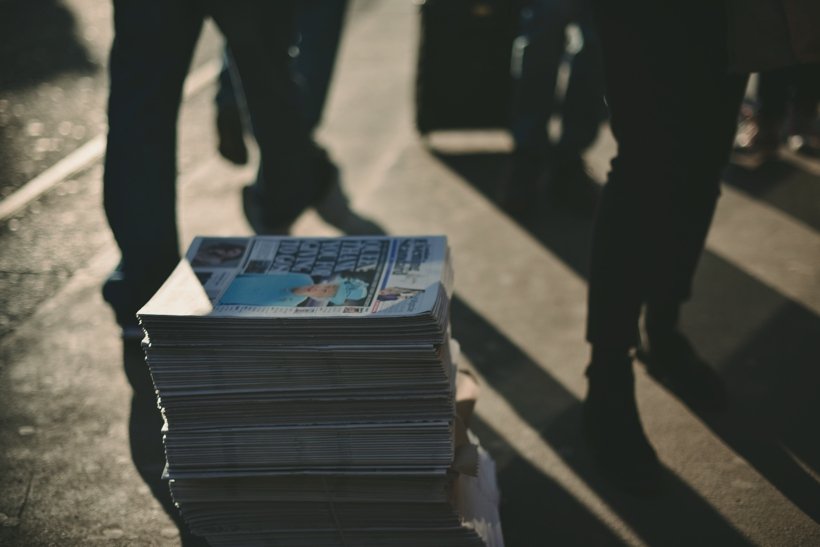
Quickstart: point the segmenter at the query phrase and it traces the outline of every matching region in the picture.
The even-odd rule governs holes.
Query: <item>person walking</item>
[[[632,351],[637,347],[651,374],[673,385],[686,399],[704,408],[720,408],[726,403],[723,387],[706,363],[700,359],[678,327],[680,307],[690,295],[692,279],[716,205],[721,174],[730,152],[747,76],[728,72],[726,16],[722,4],[703,0],[686,3],[653,3],[632,0],[616,5],[599,0],[595,2],[596,18],[603,48],[607,99],[610,110],[611,128],[618,145],[596,215],[591,252],[587,328],[587,339],[592,347],[591,362],[587,368],[588,392],[584,404],[584,427],[593,456],[608,475],[633,492],[648,494],[660,489],[663,469],[641,426],[635,402]],[[639,339],[639,319],[645,306],[645,338]]]
[[[134,315],[161,284],[180,259],[176,215],[176,126],[183,84],[204,19],[211,15],[225,36],[240,75],[268,180],[273,181],[258,196],[267,220],[286,226],[327,192],[336,175],[311,140],[298,89],[291,76],[289,49],[292,43],[295,0],[275,2],[244,0],[228,3],[211,0],[113,0],[115,34],[110,57],[110,94],[108,106],[109,127],[103,180],[105,213],[122,255],[121,263],[103,287],[103,296],[112,306],[125,337],[142,337]]]
[[[760,0],[695,1],[684,3],[594,0],[593,4],[604,57],[606,95],[611,115],[611,125],[618,147],[597,211],[591,252],[587,326],[587,339],[593,348],[587,370],[588,390],[583,409],[583,424],[592,455],[609,477],[636,494],[655,494],[663,488],[663,468],[642,427],[636,406],[632,365],[634,349],[650,373],[698,412],[724,409],[728,397],[717,373],[700,358],[678,326],[681,307],[691,294],[692,281],[720,192],[719,182],[731,150],[739,108],[749,72],[820,60],[820,44],[816,31],[820,22],[820,5],[810,0],[783,2]],[[639,337],[639,317],[644,309],[644,335]]]

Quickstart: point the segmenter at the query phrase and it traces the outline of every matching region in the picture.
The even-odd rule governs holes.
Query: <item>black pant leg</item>
[[[108,108],[109,125],[104,176],[104,205],[108,221],[121,251],[126,282],[132,287],[134,311],[150,297],[177,263],[179,256],[176,217],[176,125],[183,84],[203,20],[203,13],[197,2],[190,0],[114,0],[115,35],[110,58],[110,92]]]
[[[635,0],[614,7],[598,2],[596,16],[604,53],[606,92],[611,114],[611,127],[618,143],[618,153],[612,164],[597,216],[592,245],[587,339],[594,344],[625,348],[635,344],[640,307],[647,299],[681,301],[688,297],[693,274],[702,249],[719,191],[720,174],[727,158],[735,125],[735,118],[745,79],[726,73],[725,20],[721,5],[704,2],[653,5]]]

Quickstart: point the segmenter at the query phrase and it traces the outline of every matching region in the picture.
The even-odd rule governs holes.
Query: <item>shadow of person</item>
[[[653,348],[652,339],[642,333],[636,352],[637,360],[644,365],[648,373],[658,384],[662,385],[693,410],[700,412],[721,412],[726,410],[729,404],[726,384],[713,365],[704,360],[685,336],[677,330],[666,334],[666,339],[660,349]]]
[[[579,500],[548,475],[537,469],[512,447],[504,438],[502,434],[494,429],[478,416],[473,416],[470,427],[477,435],[483,447],[494,455],[498,469],[498,479],[501,496],[500,510],[505,543],[507,547],[530,547],[539,545],[582,546],[609,546],[624,545],[623,541]]]
[[[524,211],[510,217],[539,240],[547,248],[553,250],[556,255],[578,274],[585,278],[588,276],[588,262],[594,211],[590,208],[580,211],[552,201],[542,192],[532,196],[538,201]],[[433,156],[443,164],[470,184],[490,201],[497,203],[499,184],[503,184],[509,158],[507,153],[491,152],[456,154],[447,154],[433,151]]]
[[[167,481],[162,476],[165,465],[165,457],[161,432],[163,420],[157,405],[157,398],[144,354],[139,342],[123,342],[123,361],[125,373],[133,391],[129,424],[129,437],[131,456],[136,469],[159,503],[179,529],[182,547],[207,547],[207,541],[190,533],[172,499]]]
[[[673,473],[667,472],[664,478],[664,490],[661,495],[648,499],[632,496],[613,485],[597,468],[581,437],[581,401],[462,300],[455,298],[452,307],[453,336],[460,342],[464,354],[492,388],[509,403],[527,424],[540,433],[541,437],[559,456],[566,465],[604,500],[609,507],[648,545],[694,545],[708,537],[714,545],[750,545],[748,541],[697,492]],[[488,450],[497,458],[502,490],[502,513],[506,520],[509,510],[504,505],[513,502],[519,507],[526,503],[538,503],[541,494],[533,487],[539,482],[517,481],[511,485],[507,479],[521,470],[507,472],[503,447],[493,446],[492,436],[487,436]],[[586,509],[577,508],[565,515],[560,525],[570,539],[566,545],[580,545],[589,544],[572,541],[570,531],[587,526],[590,518]],[[530,522],[520,522],[514,534],[518,538],[539,538],[540,525],[537,519]],[[476,429],[480,436],[486,432],[477,425]]]
[[[77,35],[74,15],[58,0],[8,0],[0,3],[0,34],[3,38],[0,48],[0,90],[4,91],[32,86],[65,72],[90,73],[98,68],[90,59],[89,53]]]
[[[581,163],[574,170],[563,168],[561,163],[553,165],[548,161],[542,161],[537,169],[540,174],[527,176],[519,172],[514,155],[498,152],[447,153],[431,148],[431,154],[453,171],[458,173],[489,199],[494,202],[512,218],[523,225],[529,225],[541,219],[554,216],[575,218],[580,221],[591,221],[600,197],[600,186],[596,184]],[[526,186],[520,177],[532,179]]]
[[[703,258],[694,289],[700,297],[693,301],[683,318],[684,326],[696,344],[716,365],[727,385],[731,398],[728,412],[719,414],[699,411],[699,417],[733,450],[741,456],[795,505],[816,521],[820,521],[820,484],[816,481],[820,470],[820,437],[814,433],[820,425],[820,401],[817,394],[820,383],[820,370],[816,365],[820,349],[820,316],[756,280],[718,256],[708,253]]]
[[[348,235],[385,235],[384,229],[371,220],[357,214],[352,208],[348,198],[342,189],[340,182],[332,186],[332,187],[321,203],[317,204],[315,208],[319,216],[326,222]]]

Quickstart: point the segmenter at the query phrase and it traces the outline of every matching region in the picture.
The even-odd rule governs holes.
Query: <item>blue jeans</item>
[[[184,79],[205,17],[211,15],[226,38],[243,81],[245,94],[264,161],[271,180],[278,180],[275,214],[286,216],[307,206],[315,194],[312,178],[306,176],[312,145],[302,112],[299,91],[291,77],[288,50],[292,44],[294,1],[238,0],[229,3],[216,0],[114,0],[115,35],[110,58],[109,128],[104,177],[104,206],[109,223],[122,254],[122,269],[134,311],[148,299],[172,270],[180,257],[176,219],[176,126]]]
[[[556,108],[556,84],[559,67],[566,54],[566,28],[573,21],[580,27],[583,37],[583,48],[571,59],[571,70],[562,110],[562,135],[557,145],[561,152],[571,155],[578,155],[595,141],[599,126],[605,115],[603,96],[603,71],[599,41],[593,25],[591,13],[586,0],[534,0],[522,10],[517,44],[522,47],[519,71],[514,70],[515,84],[511,117],[511,130],[517,148],[540,154],[550,147],[547,125]]]

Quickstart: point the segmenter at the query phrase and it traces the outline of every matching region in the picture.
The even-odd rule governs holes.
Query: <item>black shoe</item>
[[[218,146],[219,153],[227,160],[237,165],[243,165],[247,163],[248,159],[248,152],[244,140],[244,131],[240,109],[233,107],[220,107],[217,112],[216,125],[219,143]]]
[[[558,207],[563,208],[575,213],[585,215],[592,215],[596,209],[600,193],[600,187],[590,176],[582,159],[577,155],[570,158],[558,158],[554,165],[550,168],[546,187],[548,199]]]
[[[307,176],[314,190],[305,204],[290,204],[294,207],[285,213],[270,211],[262,194],[259,181],[243,188],[243,209],[249,223],[256,233],[267,235],[282,235],[288,233],[291,225],[304,211],[307,207],[315,207],[320,216],[333,224],[334,215],[338,215],[338,209],[340,201],[346,207],[347,201],[341,190],[338,169],[330,159],[325,151],[316,145],[310,151],[310,158],[307,165],[309,172]]]
[[[539,187],[544,175],[545,155],[526,149],[515,149],[510,158],[510,162],[497,190],[497,200],[500,206],[513,218],[524,218],[535,212],[539,197]]]
[[[123,340],[128,341],[138,341],[144,337],[144,333],[138,322],[136,315],[137,307],[133,301],[133,292],[125,277],[120,263],[112,272],[103,284],[102,291],[103,298],[113,309],[117,322],[120,326]]]
[[[630,362],[625,370],[621,365],[617,374],[601,373],[599,365],[593,364],[587,371],[589,390],[583,405],[583,425],[587,443],[596,462],[606,476],[624,490],[639,497],[650,497],[660,494],[663,489],[663,468],[641,425],[634,394],[634,379]],[[598,368],[599,372],[592,373],[592,368]]]
[[[243,187],[242,192],[243,211],[248,222],[254,232],[260,235],[288,235],[292,220],[284,222],[276,222],[267,215],[265,207],[257,185],[251,184]]]
[[[143,264],[138,270],[140,274],[138,279],[128,278],[121,263],[115,268],[103,284],[102,291],[103,298],[113,309],[116,319],[122,330],[123,339],[129,341],[134,340],[138,341],[143,339],[144,333],[137,318],[137,313],[150,299],[165,281],[178,264],[179,257],[175,251],[170,251],[163,261],[158,255],[152,258],[157,261]]]
[[[724,382],[711,366],[697,354],[689,341],[678,330],[672,330],[661,335],[643,335],[636,355],[646,366],[649,374],[694,409],[706,411],[721,411],[726,409],[728,398]]]

